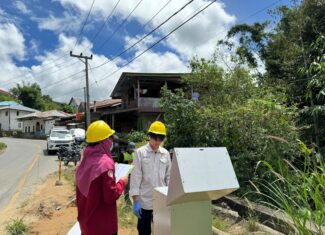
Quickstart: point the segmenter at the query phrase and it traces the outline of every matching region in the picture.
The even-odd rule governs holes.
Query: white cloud
[[[38,28],[41,30],[48,30],[53,31],[57,33],[68,32],[72,32],[77,33],[81,25],[80,16],[71,14],[72,13],[64,12],[62,17],[57,17],[51,14],[48,17],[44,18],[38,18],[34,17],[33,19],[38,22]]]
[[[210,56],[214,51],[217,41],[223,38],[226,34],[228,28],[235,23],[235,17],[227,13],[224,8],[224,4],[220,2],[216,2],[207,9],[174,33],[165,43],[166,45],[180,53],[185,59],[189,59],[195,55],[202,57]],[[210,2],[203,0],[197,0],[192,3],[172,19],[158,31],[162,35],[167,34],[204,5]],[[143,0],[143,1],[132,15],[132,19],[136,20],[142,24],[146,23],[167,1],[162,2],[158,1]],[[185,4],[187,0],[173,1],[152,21],[149,27],[153,28],[157,26]],[[115,5],[116,1],[97,0],[94,5],[92,15],[102,16],[102,21]],[[127,16],[137,3],[137,1],[131,0],[124,0],[123,4],[119,4],[114,14],[121,20]],[[80,1],[68,0],[59,0],[64,7],[73,7],[82,12],[87,12],[93,0]]]
[[[4,24],[0,24],[0,58],[3,62],[3,60],[8,61],[12,59],[10,58],[15,58],[21,60],[24,58],[25,53],[24,38],[22,34],[13,23],[6,23]]]
[[[21,77],[15,81],[38,82],[43,89],[43,93],[51,95],[57,101],[67,101],[73,96],[83,98],[83,92],[82,88],[85,84],[84,72],[63,81],[60,80],[85,69],[84,64],[76,58],[69,57],[69,51],[73,48],[76,53],[88,48],[83,54],[88,55],[92,53],[93,44],[84,37],[74,49],[76,37],[68,37],[63,33],[74,31],[76,36],[85,17],[93,0],[78,1],[72,0],[58,0],[66,9],[60,18],[51,14],[46,18],[34,18],[38,23],[39,30],[50,30],[58,33],[59,43],[54,51],[48,51],[36,57],[40,64],[28,68],[16,66],[11,58],[23,59],[26,53],[24,49],[24,39],[16,41],[20,32],[16,32],[17,36],[11,40],[17,44],[8,47],[0,36],[0,57],[5,54],[7,61],[4,72],[0,71],[0,81],[5,80],[6,74],[10,74],[14,77]],[[235,22],[235,17],[226,13],[223,6],[220,2],[216,2],[208,9],[179,30],[164,42],[164,46],[171,49],[164,52],[149,51],[138,59],[110,77],[106,76],[127,62],[120,58],[97,69],[90,70],[89,75],[92,86],[90,91],[91,99],[96,100],[108,98],[122,72],[126,71],[141,72],[188,72],[188,61],[193,55],[209,57],[214,53],[216,42],[226,34],[226,29]],[[131,53],[138,55],[149,46],[182,22],[203,4],[206,0],[197,0],[186,8],[183,12],[160,29],[157,34],[149,37],[134,48]],[[137,21],[142,25],[154,15],[166,2],[144,0],[132,16],[132,19]],[[104,20],[117,1],[97,0],[90,20]],[[154,28],[188,1],[182,0],[180,1],[172,1],[164,11],[149,25],[147,30]],[[124,0],[118,7],[115,13],[117,19],[122,20],[132,9],[138,1]],[[107,55],[95,54],[89,63],[92,68],[107,61]],[[124,48],[128,47],[147,32],[142,32],[135,36],[125,36]],[[38,43],[29,42],[34,46]],[[1,50],[4,44],[5,50]],[[56,82],[59,85],[51,85]]]
[[[16,1],[14,4],[17,9],[24,14],[30,14],[32,13],[30,9],[28,9],[24,2],[20,1]]]
[[[19,67],[15,65],[15,60],[23,60],[26,54],[23,35],[15,25],[11,23],[0,23],[0,62],[1,60],[0,67],[0,81],[1,87],[5,87],[9,85],[13,85],[16,82],[20,80],[16,78],[21,77],[28,73],[29,69],[25,67]]]

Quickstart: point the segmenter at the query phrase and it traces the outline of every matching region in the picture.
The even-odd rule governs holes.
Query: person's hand
[[[137,201],[134,201],[133,208],[133,212],[140,220],[141,218],[141,204],[139,200],[135,200]]]
[[[122,180],[126,183],[123,184],[127,185],[129,180],[128,177],[129,176],[125,176],[120,179]]]

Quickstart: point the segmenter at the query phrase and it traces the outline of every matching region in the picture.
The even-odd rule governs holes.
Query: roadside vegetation
[[[25,83],[21,84],[18,84],[10,90],[12,96],[0,94],[0,101],[15,101],[27,107],[35,109],[42,111],[53,110],[58,110],[63,111],[69,113],[75,113],[75,108],[63,103],[56,102],[48,95],[43,95],[40,86],[36,83]]]
[[[1,152],[1,151],[5,150],[7,147],[8,146],[4,143],[0,142],[0,154]]]
[[[30,229],[24,222],[22,218],[18,219],[16,219],[11,222],[11,223],[6,226],[6,230],[8,234],[9,235],[20,235],[27,234],[30,230]]]
[[[171,91],[165,87],[162,91],[161,105],[165,113],[165,119],[168,129],[167,148],[178,147],[195,147],[226,146],[229,152],[241,187],[236,193],[251,200],[265,204],[284,213],[293,221],[292,234],[324,234],[325,218],[325,170],[324,165],[325,143],[325,36],[325,1],[305,0],[294,4],[292,8],[281,6],[271,13],[278,21],[272,26],[269,22],[237,25],[230,29],[226,39],[219,42],[217,49],[210,59],[194,58],[189,65],[193,73],[182,78],[185,88]],[[229,58],[225,60],[225,51],[229,53]]]

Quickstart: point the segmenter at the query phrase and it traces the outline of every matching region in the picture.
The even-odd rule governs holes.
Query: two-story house
[[[121,99],[121,103],[114,106],[101,113],[101,119],[104,120],[112,126],[117,132],[128,132],[132,130],[146,130],[153,121],[161,119],[163,112],[160,106],[161,89],[165,84],[170,89],[174,89],[182,87],[181,80],[181,76],[185,74],[177,73],[137,73],[123,72],[111,94],[113,100]]]
[[[33,113],[37,112],[39,110],[32,109],[19,104],[13,101],[2,101],[4,102],[0,102],[0,131],[8,131],[17,130],[21,131],[23,130],[23,126],[21,120],[19,120],[19,117]]]

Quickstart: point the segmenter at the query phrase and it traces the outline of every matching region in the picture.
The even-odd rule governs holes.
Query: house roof
[[[120,98],[123,92],[123,91],[127,90],[131,86],[132,86],[134,80],[139,80],[160,81],[170,81],[179,83],[180,81],[181,76],[187,74],[185,73],[139,73],[123,72],[120,77],[114,89],[111,94],[112,99],[113,98]]]
[[[2,101],[1,103],[0,101],[0,106],[8,106],[11,105],[9,106],[14,105],[18,105],[18,103],[14,101]]]
[[[71,114],[66,113],[61,111],[55,110],[49,110],[51,111],[40,112],[36,112],[31,114],[25,115],[21,117],[18,118],[16,118],[21,120],[26,119],[52,119],[62,117],[67,117],[71,115]]]
[[[3,107],[0,103],[1,107],[0,105],[0,110],[5,110],[9,109],[12,110],[16,110],[30,112],[35,113],[33,112],[38,112],[38,110],[33,109],[16,103],[15,104],[4,106]]]
[[[97,101],[96,102],[96,108],[100,108],[109,107],[115,105],[123,103],[121,99],[105,99],[107,100]],[[94,104],[90,104],[90,109],[93,109],[94,108]]]
[[[2,88],[0,88],[0,94],[5,94],[6,95],[13,96],[11,93]]]
[[[75,98],[73,96],[70,100],[69,104],[70,106],[72,102],[74,99],[74,101],[77,105],[81,105],[79,104],[83,101],[79,98]]]

